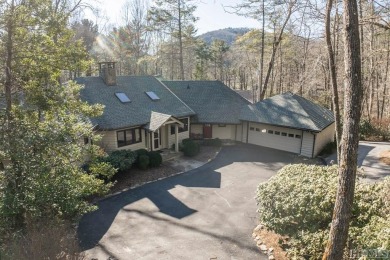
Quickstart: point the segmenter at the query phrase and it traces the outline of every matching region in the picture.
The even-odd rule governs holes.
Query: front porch
[[[179,127],[184,127],[184,125],[181,121],[174,117],[170,115],[159,113],[152,111],[150,121],[146,128],[146,144],[147,149],[153,151],[158,151],[164,149],[170,149],[174,145],[175,152],[178,153],[180,140],[179,135]]]

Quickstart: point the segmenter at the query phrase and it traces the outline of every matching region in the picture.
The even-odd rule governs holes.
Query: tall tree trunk
[[[341,142],[338,174],[339,178],[338,188],[329,238],[323,258],[325,260],[342,260],[348,236],[349,225],[353,203],[357,168],[357,157],[359,138],[359,123],[361,116],[362,97],[363,91],[361,77],[361,65],[360,48],[359,25],[358,10],[356,0],[343,0],[344,10],[344,52],[345,74],[344,85],[345,83],[345,97],[344,124]]]
[[[182,29],[181,4],[181,0],[178,0],[178,30],[179,46],[180,58],[179,56],[180,62],[180,80],[184,80],[185,79],[184,74],[184,67],[183,54],[183,50],[182,33]]]
[[[340,144],[342,131],[341,126],[341,118],[339,105],[339,101],[337,81],[337,75],[336,70],[335,57],[332,45],[331,38],[330,22],[331,18],[331,12],[333,4],[333,0],[328,0],[326,8],[325,27],[326,41],[328,54],[328,58],[330,73],[330,77],[332,84],[332,91],[333,97],[332,101],[334,114],[335,118],[336,136],[337,146],[337,158],[340,158]]]
[[[289,6],[286,18],[281,28],[278,36],[274,44],[272,51],[271,57],[269,62],[268,65],[267,73],[261,90],[260,97],[260,101],[264,99],[267,89],[274,63],[276,52],[281,41],[283,36],[284,30],[292,14],[296,1],[292,1]]]
[[[387,50],[386,59],[386,63],[385,74],[383,82],[384,82],[382,96],[381,108],[380,115],[380,119],[384,118],[383,117],[384,110],[386,98],[386,94],[388,75],[389,67],[390,49],[390,42],[387,38],[387,47],[386,52]]]
[[[263,79],[264,61],[264,57],[265,39],[265,3],[264,5],[265,0],[262,0],[262,18],[261,45],[261,50],[259,63],[260,70],[258,84],[258,88],[259,100],[261,100],[260,97],[260,95],[262,91]],[[258,101],[256,100],[254,99],[254,101]]]

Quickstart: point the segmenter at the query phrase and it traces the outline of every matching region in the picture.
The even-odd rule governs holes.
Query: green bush
[[[113,176],[117,173],[118,170],[111,165],[110,163],[104,162],[94,162],[89,165],[88,169],[90,173],[100,179],[107,181],[111,180]]]
[[[148,155],[149,157],[149,166],[152,167],[159,167],[161,165],[162,161],[162,157],[160,153],[156,151],[151,151],[151,153],[150,151]]]
[[[336,151],[337,149],[337,141],[333,141],[335,142],[330,142],[324,146],[324,147],[319,154],[319,155],[323,156],[324,155],[329,155]]]
[[[115,151],[111,153],[106,157],[103,157],[99,159],[100,161],[109,163],[120,172],[124,172],[130,169],[135,162],[136,162],[137,156],[136,152],[129,150],[118,150],[120,151]]]
[[[364,138],[371,135],[375,135],[375,129],[374,127],[369,120],[365,119],[363,119],[360,123],[360,137],[363,138]]]
[[[182,140],[182,144],[183,146],[190,142],[194,142],[194,140],[190,138],[186,138]]]
[[[150,161],[149,156],[144,154],[143,154],[138,157],[138,164],[137,164],[140,169],[145,170],[149,167]]]
[[[222,146],[222,141],[218,138],[214,138],[216,139],[205,139],[202,144],[206,146],[211,146],[218,147]]]
[[[276,176],[272,177],[267,183],[263,183],[258,186],[257,193],[258,212],[260,213],[260,221],[270,229],[282,235],[286,235],[290,238],[287,243],[289,258],[320,259],[326,244],[334,206],[337,187],[337,166],[326,167],[299,164],[287,166],[281,169]],[[390,250],[390,229],[382,228],[389,224],[390,207],[389,190],[390,177],[384,181],[374,184],[366,184],[360,181],[356,183],[355,199],[353,207],[349,238],[353,247],[367,248],[367,243],[373,248],[383,248]],[[383,234],[377,231],[381,229]]]
[[[381,119],[383,120],[374,119],[370,120],[364,119],[360,122],[360,138],[364,140],[369,139],[369,140],[382,141],[386,141],[390,140],[390,120],[388,119]]]
[[[190,139],[185,139],[185,142],[183,139],[183,152],[185,156],[192,157],[196,155],[200,152],[200,147],[199,143],[196,142]]]
[[[137,167],[141,168],[140,165],[140,160],[139,162],[140,156],[144,155],[148,156],[148,152],[149,154],[148,150],[144,149],[139,149],[135,151],[136,155],[136,160],[135,165],[136,163]]]

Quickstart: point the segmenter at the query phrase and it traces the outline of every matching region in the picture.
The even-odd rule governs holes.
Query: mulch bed
[[[283,250],[279,242],[280,241],[284,241],[286,238],[278,234],[268,230],[265,228],[258,230],[254,230],[254,236],[258,236],[263,243],[269,248],[273,248],[273,251],[274,259],[279,260],[287,260],[288,258],[286,254],[286,251]]]

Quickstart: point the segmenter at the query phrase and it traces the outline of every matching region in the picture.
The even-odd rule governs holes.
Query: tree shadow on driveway
[[[262,147],[251,145],[238,145],[223,148],[216,159],[197,169],[159,181],[147,184],[137,188],[123,192],[117,195],[102,200],[97,203],[99,209],[93,212],[84,215],[80,221],[78,229],[78,236],[81,248],[85,251],[96,246],[112,225],[119,212],[124,211],[134,213],[137,215],[146,217],[151,220],[168,222],[179,228],[204,234],[210,237],[218,238],[233,243],[241,248],[247,248],[251,250],[256,250],[252,245],[248,245],[231,237],[215,234],[206,230],[201,230],[196,227],[190,226],[183,223],[178,223],[149,213],[149,212],[129,207],[134,203],[143,199],[148,199],[158,208],[159,212],[176,219],[182,219],[197,212],[196,210],[189,207],[169,192],[177,186],[219,189],[221,186],[221,173],[217,170],[237,162],[254,163],[270,170],[275,171],[285,164],[293,162],[294,155],[288,153]],[[235,172],[232,174],[240,174],[240,172]]]

